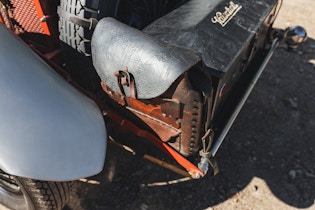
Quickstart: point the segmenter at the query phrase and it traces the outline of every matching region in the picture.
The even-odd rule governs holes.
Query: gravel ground
[[[202,179],[156,187],[140,187],[145,184],[176,179],[178,176],[141,158],[134,157],[128,153],[110,145],[105,168],[102,173],[94,177],[76,182],[70,202],[63,210],[128,209],[138,209],[142,210],[153,209],[206,209],[210,210],[255,209],[315,209],[315,134],[315,11],[315,0],[284,0],[283,6],[275,25],[278,29],[294,25],[302,25],[307,29],[309,37],[307,41],[297,49],[292,51],[287,51],[285,45],[281,45],[275,53],[232,128],[217,155],[220,172],[216,177],[207,177]]]

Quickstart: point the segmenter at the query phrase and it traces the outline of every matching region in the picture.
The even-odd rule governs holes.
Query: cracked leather
[[[164,42],[157,38],[144,33],[143,32],[126,25],[112,18],[103,18],[97,25],[92,38],[92,54],[93,64],[99,76],[106,84],[109,88],[116,92],[120,92],[116,76],[113,74],[119,70],[127,70],[134,77],[137,94],[137,99],[147,99],[154,98],[164,93],[179,76],[201,61],[201,56],[195,51]],[[128,87],[124,87],[126,96],[130,96],[130,92]]]
[[[250,49],[249,44],[254,37],[258,34],[262,34],[262,29],[267,30],[275,17],[272,11],[279,0],[261,0],[257,1],[239,0],[232,1],[228,0],[191,0],[177,9],[158,19],[143,29],[143,32],[159,38],[164,41],[198,51],[202,56],[202,60],[206,67],[213,69],[219,72],[225,72],[229,71],[239,57],[246,60],[248,59],[247,54]],[[217,22],[213,22],[215,18],[222,19],[229,17],[225,22],[223,26]],[[230,11],[233,6],[233,13]]]

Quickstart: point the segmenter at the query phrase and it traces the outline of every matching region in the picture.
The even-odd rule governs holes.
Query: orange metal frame
[[[44,19],[46,18],[44,13],[43,12],[41,5],[39,1],[40,0],[33,0],[33,2],[35,6],[37,13],[38,17],[42,19],[42,18]],[[51,35],[50,32],[48,25],[46,21],[41,21],[41,25],[43,29],[44,33],[45,34],[49,36]]]
[[[187,170],[187,171],[191,176],[192,178],[196,179],[204,176],[205,175],[203,171],[202,171],[196,166],[180,154],[166,143],[146,130],[140,128],[136,125],[133,123],[122,117],[109,107],[106,106],[104,110],[106,110],[107,116],[112,120],[136,135],[143,138],[147,140],[162,151],[163,152],[168,155],[172,158],[180,165]]]
[[[41,21],[41,24],[44,34],[50,36],[51,34],[47,23],[44,19],[46,18],[45,14],[44,14],[40,3],[39,0],[33,0],[34,5],[36,9],[37,16],[41,19],[43,19],[43,21]],[[4,22],[0,14],[0,23],[3,23]]]

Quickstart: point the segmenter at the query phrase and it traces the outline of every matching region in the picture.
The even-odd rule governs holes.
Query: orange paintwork
[[[39,0],[33,0],[37,13],[38,17],[40,18],[44,18],[45,16],[44,14],[41,6]],[[45,34],[49,36],[50,36],[50,31],[48,25],[46,21],[42,21],[41,23],[44,33]]]

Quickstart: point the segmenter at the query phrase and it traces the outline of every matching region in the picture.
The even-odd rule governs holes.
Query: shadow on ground
[[[200,209],[204,209],[225,201],[246,187],[253,177],[259,177],[265,181],[274,195],[290,206],[301,208],[308,207],[314,204],[315,194],[315,98],[315,43],[314,39],[309,39],[300,48],[292,51],[287,51],[284,45],[277,49],[272,59],[243,109],[218,153],[217,158],[221,171],[216,177],[207,177],[203,179],[159,187],[149,187],[141,188],[139,184],[176,179],[178,176],[143,159],[135,157],[128,153],[110,145],[104,172],[90,179],[100,182],[97,184],[89,184],[77,182],[71,201],[65,209]]]

